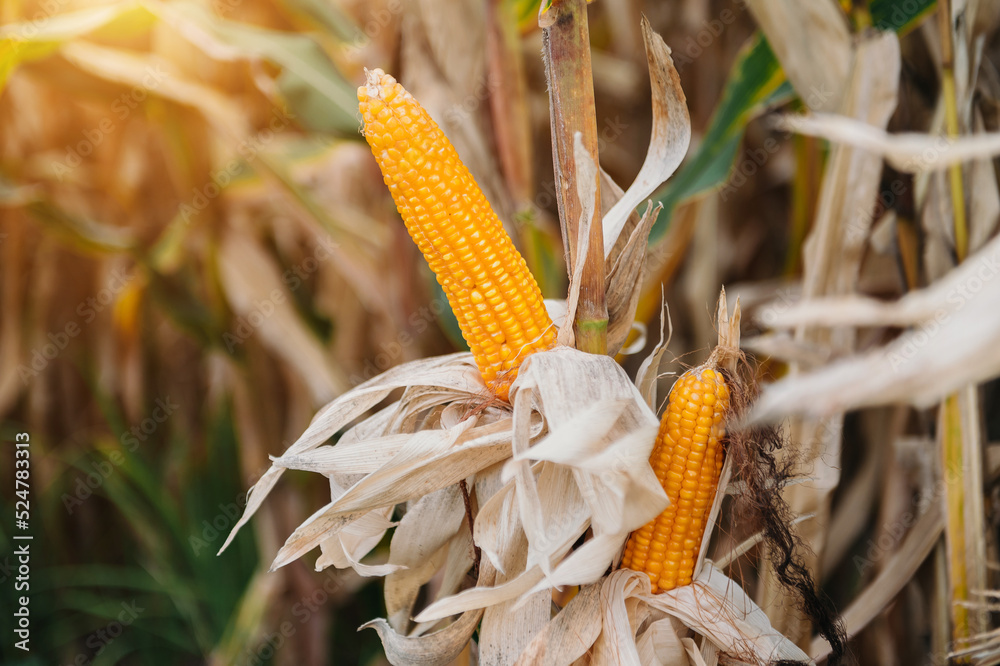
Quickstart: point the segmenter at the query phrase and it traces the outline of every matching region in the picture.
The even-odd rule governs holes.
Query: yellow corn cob
[[[367,73],[367,84],[358,88],[359,107],[365,124],[364,133],[406,227],[440,282],[486,383],[503,400],[522,360],[530,353],[553,346],[557,334],[546,311],[539,288],[499,220],[447,137],[423,108],[394,78],[377,69]]]
[[[629,536],[620,566],[646,573],[651,579],[653,592],[666,591],[691,582],[708,516],[715,498],[724,458],[722,439],[724,435],[724,419],[729,406],[729,392],[722,374],[712,367],[702,366],[685,373],[676,381],[670,393],[668,409],[663,416],[650,463],[670,501],[670,505],[655,519]]]

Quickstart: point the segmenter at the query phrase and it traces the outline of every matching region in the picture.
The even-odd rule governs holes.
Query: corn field
[[[1000,279],[1000,1],[977,0],[9,0],[0,3],[0,443],[0,663],[21,666],[611,665],[826,664],[897,665],[1000,664]]]

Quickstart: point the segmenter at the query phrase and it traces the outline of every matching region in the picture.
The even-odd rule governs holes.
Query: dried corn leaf
[[[379,633],[387,659],[395,666],[446,666],[455,660],[468,643],[483,614],[483,610],[474,610],[464,614],[455,622],[435,633],[417,637],[409,637],[398,634],[384,619],[377,619],[363,625],[358,629],[373,628]]]
[[[659,370],[663,355],[666,350],[673,332],[668,308],[664,301],[660,323],[660,337],[650,354],[642,363],[637,371],[635,384],[646,403],[654,413],[658,410],[657,399],[657,385],[659,377]],[[669,329],[665,336],[664,329],[666,325]]]
[[[390,461],[412,435],[407,433],[345,443],[342,438],[335,447],[323,447],[296,455],[284,455],[272,461],[276,467],[314,472],[329,476],[335,474],[367,474],[375,471]]]
[[[450,486],[419,499],[410,507],[393,534],[390,546],[389,562],[406,568],[386,576],[384,591],[388,623],[398,632],[406,634],[414,605],[421,588],[445,562],[448,555],[447,547],[452,538],[464,524],[465,514],[464,502],[457,486]]]
[[[650,607],[639,603],[638,595],[649,591],[649,581],[647,575],[625,570],[618,570],[610,574],[601,586],[600,602],[600,611],[603,617],[601,633],[595,642],[593,652],[594,661],[599,664],[620,664],[624,666],[642,666],[635,638],[637,632],[650,613]]]
[[[881,157],[898,170],[911,173],[943,170],[952,165],[991,157],[1000,154],[1000,133],[983,133],[952,138],[920,133],[908,133],[890,134],[884,130],[857,119],[837,115],[820,113],[809,116],[785,116],[776,122],[779,127],[787,131],[812,136],[822,137],[830,141],[858,147]]]
[[[558,341],[561,346],[575,347],[575,334],[574,325],[583,279],[583,273],[589,246],[591,225],[596,204],[597,188],[595,184],[597,176],[597,167],[589,152],[583,144],[582,133],[578,132],[574,136],[574,155],[576,174],[577,195],[580,203],[580,217],[577,234],[577,246],[574,253],[570,255],[576,258],[569,275],[569,286],[566,301],[566,310],[562,325],[559,329]]]
[[[384,576],[399,570],[399,565],[361,565],[360,560],[372,550],[382,539],[389,528],[395,525],[390,519],[392,512],[392,507],[372,511],[357,519],[329,538],[320,543],[321,554],[316,563],[316,571],[332,566],[339,568],[353,568],[360,576]]]
[[[739,657],[752,663],[769,663],[783,659],[809,662],[808,656],[794,644],[775,630],[764,612],[747,596],[739,585],[712,565],[702,568],[691,585],[682,586],[653,596],[645,592],[640,597],[649,605],[682,620],[687,626],[706,637],[724,653]],[[642,581],[648,587],[648,578],[643,574],[626,572]]]
[[[537,485],[536,505],[532,506],[526,503],[520,493],[516,495],[522,518],[522,526],[526,526],[525,515],[532,509],[538,509],[537,528],[531,532],[525,529],[528,545],[528,555],[526,565],[529,569],[537,563],[545,574],[551,573],[551,562],[565,554],[585,531],[590,523],[590,511],[577,484],[574,471],[566,466],[545,462],[536,466],[540,469]]]
[[[487,608],[483,617],[479,635],[479,663],[483,666],[507,666],[514,663],[522,652],[549,622],[551,614],[551,595],[547,590],[537,592],[515,606],[515,601],[511,600]]]
[[[459,397],[477,395],[485,389],[470,353],[459,353],[451,355],[415,361],[397,366],[342,395],[325,407],[316,415],[308,428],[286,452],[286,456],[296,456],[316,448],[356,418],[380,402],[397,388],[427,385],[438,385],[448,380],[455,387],[465,386],[467,391],[455,390]],[[253,515],[273,488],[285,469],[275,465],[270,468],[255,485],[251,491],[244,514],[234,527],[220,551],[225,550],[237,532]]]
[[[688,663],[692,666],[715,666],[718,662],[717,658],[709,664],[703,655],[706,650],[711,651],[716,651],[713,644],[709,642],[705,644],[704,649],[700,650],[693,638],[682,638],[681,642],[688,659]]]
[[[681,639],[680,634],[685,632],[682,624],[675,618],[669,616],[662,619],[650,622],[646,628],[640,631],[636,639],[636,644],[641,664],[659,664],[667,666],[691,666],[685,641],[694,644],[693,638]],[[703,660],[695,663],[703,663]]]
[[[751,663],[769,663],[781,659],[809,662],[806,654],[772,628],[765,614],[743,592],[740,586],[712,566],[707,566],[697,575],[693,584],[655,595],[650,594],[649,579],[645,574],[623,569],[615,571],[598,583],[581,588],[580,592],[524,650],[518,664],[570,664],[584,658],[595,664],[634,664],[661,663],[670,666],[686,666],[690,663],[704,663],[693,642],[683,637],[685,625],[706,637],[718,651]]]
[[[431,605],[416,617],[422,622],[521,597],[521,602],[540,591],[562,584],[586,584],[599,579],[621,549],[628,532],[644,524],[666,506],[666,498],[647,461],[659,424],[623,370],[612,359],[562,347],[532,355],[522,367],[510,393],[514,404],[513,458],[505,471],[512,481],[484,504],[476,520],[476,539],[487,561],[505,569],[507,581],[493,588],[470,589]],[[533,409],[544,416],[550,432],[530,448],[522,425]],[[595,535],[567,557],[573,543],[590,523]],[[546,577],[542,571],[552,567],[552,574]],[[528,460],[544,461],[530,466]],[[511,565],[524,567],[512,572]]]
[[[479,586],[467,589],[451,597],[439,600],[427,607],[414,618],[416,622],[428,622],[502,603],[535,592],[534,587],[545,578],[540,568],[536,566],[501,584],[492,587],[486,586]],[[481,561],[493,571],[492,565],[486,560]],[[527,544],[522,538],[524,555],[527,550]]]
[[[254,332],[258,333],[264,344],[294,367],[308,384],[314,398],[318,403],[327,401],[347,389],[348,381],[331,362],[321,343],[310,331],[291,305],[293,298],[282,278],[281,270],[258,244],[245,235],[229,232],[222,242],[219,252],[220,278],[228,300],[235,313],[253,322],[252,314],[256,313],[262,321],[245,335],[238,330],[232,339],[242,341]]]
[[[941,502],[931,501],[926,511],[915,523],[894,554],[885,561],[878,574],[842,613],[842,617],[848,637],[854,636],[880,614],[912,579],[920,566],[928,556],[941,536],[944,528],[943,508]],[[817,637],[810,646],[810,654],[817,662],[829,655],[829,647],[825,641]]]
[[[513,482],[504,484],[500,490],[487,496],[483,491],[483,484],[477,479],[476,493],[480,501],[480,509],[476,517],[475,543],[481,549],[481,553],[499,572],[506,572],[511,565],[507,560],[513,551],[513,542],[522,536],[518,506],[515,499]]]
[[[595,583],[581,588],[565,608],[558,613],[521,653],[516,666],[569,666],[586,654],[600,635],[602,624],[600,609],[602,583]]]
[[[802,293],[806,299],[822,295],[855,292],[872,220],[868,212],[875,203],[882,163],[878,156],[852,146],[834,145],[828,160],[817,205],[816,219],[803,247]],[[824,549],[831,497],[840,480],[840,456],[843,415],[831,410],[827,420],[804,419],[791,422],[788,439],[795,443],[802,468],[815,480],[786,489],[783,495],[794,515],[815,515],[813,519],[798,525],[797,534],[808,549],[804,564],[814,578],[820,577],[817,569]],[[839,103],[841,114],[862,119],[873,126],[885,127],[897,105],[901,58],[898,37],[893,33],[873,33],[862,34],[855,46],[852,67]],[[758,597],[778,630],[799,644],[806,640],[811,628],[790,598],[791,593],[779,580],[772,567],[764,566]],[[840,353],[849,353],[855,345],[854,332],[847,330],[828,331],[798,327],[795,332],[796,341],[829,346]]]
[[[685,96],[680,84],[680,79],[670,56],[671,50],[652,29],[647,19],[643,16],[642,29],[649,67],[653,104],[653,127],[646,158],[635,180],[622,197],[603,218],[603,228],[605,255],[614,260],[610,253],[615,249],[633,211],[658,187],[674,173],[685,155],[690,141],[691,127]]]
[[[502,421],[491,433],[467,439],[462,437],[475,421],[470,419],[446,430],[423,430],[414,434],[392,461],[373,473],[366,476],[343,495],[316,513],[289,537],[272,564],[272,570],[281,567],[312,549],[325,537],[337,532],[359,518],[358,514],[368,509],[390,506],[426,495],[463,480],[474,473],[508,457],[510,453],[510,432]]]
[[[747,5],[763,32],[800,98],[813,110],[821,111],[837,109],[844,92],[852,56],[851,37],[846,18],[834,0],[814,0],[806,3],[795,0],[747,0]]]
[[[595,529],[602,532],[628,531],[643,524],[665,507],[664,495],[650,467],[644,463],[651,451],[658,422],[620,366],[608,357],[590,355],[568,348],[559,348],[550,352],[534,355],[527,361],[510,392],[517,407],[517,390],[530,387],[549,426],[550,436],[532,448],[526,457],[565,464],[579,472],[578,485],[584,478],[608,492],[591,495],[588,487],[581,486],[581,491],[594,513]],[[603,437],[605,444],[601,447],[596,440],[554,437],[557,432],[571,432],[574,424],[598,408],[612,410],[604,413],[610,425]],[[605,407],[619,402],[620,413],[613,414],[614,408]]]
[[[623,249],[607,272],[606,283],[606,300],[608,311],[608,354],[613,356],[620,351],[633,327],[636,310],[642,290],[644,274],[646,251],[650,231],[663,205],[658,204],[654,209],[651,202],[638,223],[632,230]]]
[[[859,297],[805,301],[773,317],[774,326],[882,326],[917,325],[886,345],[868,352],[837,360],[808,373],[783,379],[765,388],[751,415],[755,421],[772,421],[792,413],[827,414],[863,406],[906,402],[925,407],[969,383],[977,383],[1000,374],[1000,348],[994,343],[1000,333],[1000,262],[1000,239],[994,239],[977,253],[928,288],[911,293],[890,304]]]

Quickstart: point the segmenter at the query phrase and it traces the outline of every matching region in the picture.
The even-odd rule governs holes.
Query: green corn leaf
[[[723,185],[732,171],[747,124],[766,109],[793,99],[795,94],[772,50],[762,34],[758,33],[740,53],[731,71],[718,106],[699,146],[682,167],[653,197],[665,206],[650,236],[650,244],[662,239],[676,205]],[[872,0],[870,8],[873,23],[876,27],[905,33],[912,29],[931,12],[936,0]]]

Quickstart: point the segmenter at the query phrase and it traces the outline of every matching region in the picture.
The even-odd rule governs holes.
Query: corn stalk
[[[547,6],[543,4],[538,23],[543,29],[543,52],[548,82],[555,180],[560,223],[566,248],[567,266],[575,266],[579,248],[586,247],[586,257],[581,277],[580,294],[574,324],[576,348],[597,355],[607,353],[608,312],[606,302],[603,233],[601,215],[599,171],[594,171],[594,183],[577,183],[582,176],[574,160],[574,136],[581,133],[582,144],[594,163],[598,165],[597,130],[586,0],[555,0]],[[589,222],[582,219],[584,209],[579,196],[579,185],[585,185],[595,191],[595,201]],[[588,228],[588,242],[584,245],[580,236],[582,228]]]
[[[960,648],[971,636],[984,630],[984,623],[979,613],[970,613],[971,589],[983,580],[983,573],[970,566],[969,550],[981,551],[976,533],[981,529],[982,504],[980,455],[975,418],[968,418],[976,413],[975,388],[968,387],[947,397],[941,405],[940,427],[941,439],[941,460],[946,518],[945,541],[949,578],[949,604],[952,638],[956,649]],[[950,138],[959,137],[961,130],[958,87],[956,82],[955,33],[951,0],[941,0],[938,10],[942,58],[942,90],[946,135]],[[952,209],[955,261],[964,262],[969,250],[968,222],[962,164],[955,164],[948,168],[948,183]]]

